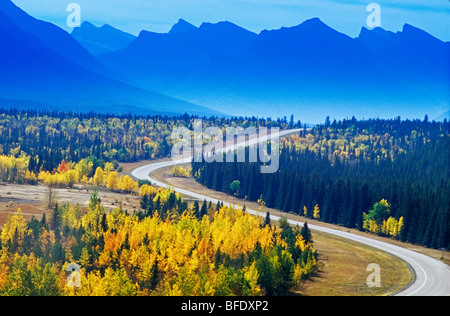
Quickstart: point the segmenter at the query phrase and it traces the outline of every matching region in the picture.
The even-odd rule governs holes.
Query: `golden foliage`
[[[37,248],[42,256],[59,262],[50,268],[60,268],[60,293],[66,295],[109,296],[154,295],[264,295],[268,290],[268,285],[262,281],[262,277],[269,274],[274,275],[271,287],[275,288],[281,282],[286,282],[286,288],[298,285],[316,266],[315,258],[309,258],[308,251],[312,253],[313,248],[298,235],[291,246],[282,237],[282,232],[279,228],[267,226],[262,227],[260,219],[238,209],[223,207],[213,215],[198,219],[192,207],[180,214],[164,220],[156,213],[152,216],[140,217],[117,209],[106,214],[100,205],[83,211],[79,207],[67,204],[58,210],[60,229],[57,233],[37,224],[29,227],[20,211],[9,217],[0,234],[2,245],[11,245],[12,238],[19,247],[6,246],[0,254],[0,287],[8,282],[9,272],[13,262],[14,251],[21,253],[24,249],[26,236],[37,236],[28,246],[27,251]],[[73,261],[81,266],[81,288],[67,287],[65,268]],[[142,185],[140,195],[156,196],[163,204],[174,193],[172,189],[155,189],[148,185]],[[296,253],[306,255],[294,261],[290,251],[296,248]],[[65,255],[57,257],[57,247],[62,247]],[[282,271],[292,271],[283,276]]]
[[[187,169],[181,166],[174,166],[172,171],[173,175],[173,176],[177,177],[188,178],[192,176],[192,168]]]

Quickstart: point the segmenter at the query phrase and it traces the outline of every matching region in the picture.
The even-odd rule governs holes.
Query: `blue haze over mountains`
[[[243,115],[265,117],[278,117],[294,115],[303,122],[322,122],[326,116],[339,119],[354,116],[358,118],[382,117],[423,118],[426,113],[431,119],[448,117],[450,108],[450,43],[441,41],[422,30],[406,24],[401,32],[394,33],[378,28],[371,30],[363,28],[358,38],[352,38],[329,27],[318,18],[305,21],[297,26],[253,33],[230,22],[204,23],[197,27],[181,19],[168,33],[141,32],[137,38],[107,25],[100,27],[85,22],[70,35],[52,24],[34,19],[7,0],[1,0],[0,5],[0,85],[0,98],[3,104],[85,110],[104,112],[164,113],[173,114],[183,113]]]
[[[0,0],[0,83],[0,105],[6,108],[12,107],[72,111],[92,111],[104,113],[173,114],[182,114],[188,109],[197,114],[217,114],[217,112],[187,102],[133,86],[130,81],[106,67],[93,56],[67,32],[50,23],[38,20],[30,16],[8,0]]]

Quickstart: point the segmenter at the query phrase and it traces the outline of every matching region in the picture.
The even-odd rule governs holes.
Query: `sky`
[[[298,25],[307,19],[318,17],[326,24],[341,32],[353,37],[357,37],[362,27],[368,27],[367,18],[372,13],[367,11],[367,6],[373,2],[380,6],[381,27],[394,32],[400,31],[405,23],[418,27],[444,41],[450,41],[450,0],[340,0],[220,0],[112,0],[11,0],[18,6],[34,17],[53,23],[69,31],[66,20],[69,14],[66,10],[70,3],[80,4],[82,21],[88,21],[98,26],[108,24],[127,32],[137,35],[143,30],[163,33],[169,31],[172,25],[182,18],[197,26],[204,22],[215,23],[221,21],[229,21],[256,33],[266,29],[276,29]]]

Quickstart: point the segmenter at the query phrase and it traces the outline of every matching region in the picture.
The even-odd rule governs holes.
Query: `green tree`
[[[230,185],[231,192],[234,194],[232,195],[239,196],[240,192],[240,188],[241,182],[238,180],[233,181]]]
[[[50,227],[54,230],[58,230],[60,228],[61,220],[61,212],[60,208],[58,204],[57,204],[53,207],[52,216],[52,227]]]
[[[264,222],[264,226],[268,226],[270,227],[271,225],[271,221],[270,214],[269,210],[266,214],[265,220]]]
[[[305,222],[302,228],[301,227],[300,233],[304,240],[306,244],[309,243],[313,243],[312,235],[311,231],[308,226],[307,222]]]
[[[24,255],[15,259],[13,263],[4,286],[0,291],[0,295],[9,296],[58,296],[62,293],[59,287],[59,279],[56,269],[49,263],[44,265],[42,261],[32,256],[28,257]]]
[[[389,216],[390,212],[390,208],[391,208],[388,202],[384,199],[381,200],[381,201],[374,204],[373,208],[369,211],[368,215],[368,219],[370,220],[374,220],[380,226],[385,219],[386,221]]]
[[[97,186],[94,186],[93,190],[90,196],[89,207],[92,211],[93,210],[101,203],[101,199],[100,199],[98,190]]]
[[[266,296],[273,296],[275,293],[275,289],[274,278],[275,272],[270,261],[268,256],[262,253],[260,257],[256,262],[256,266],[258,271],[258,283],[264,291]]]
[[[208,214],[208,207],[207,202],[205,199],[200,210],[200,219],[201,219],[206,215]]]
[[[108,230],[108,226],[106,213],[103,213],[101,221],[101,225],[103,232],[106,232]]]

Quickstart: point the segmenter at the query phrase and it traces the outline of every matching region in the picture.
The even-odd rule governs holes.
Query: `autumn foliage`
[[[100,205],[84,210],[70,204],[54,209],[52,221],[32,219],[28,224],[19,210],[9,217],[1,232],[0,269],[0,295],[30,295],[40,289],[47,286],[51,295],[99,295],[103,296],[130,295],[285,295],[317,270],[317,255],[311,243],[306,242],[299,230],[290,227],[278,228],[261,224],[261,219],[252,216],[241,210],[222,206],[219,210],[199,217],[191,205],[180,214],[174,206],[171,216],[162,219],[157,210],[151,215],[131,214],[119,209],[106,213]],[[150,195],[162,204],[169,202],[173,193],[170,189],[155,189],[147,184],[140,188],[143,196]],[[81,288],[71,288],[66,285],[67,267],[72,262],[81,266]],[[24,288],[19,287],[21,273],[41,274]]]
[[[387,200],[383,199],[379,202],[375,203],[372,209],[368,213],[364,213],[363,216],[364,220],[363,224],[363,228],[368,231],[380,235],[393,237],[398,238],[403,228],[404,218],[400,216],[399,220],[389,215],[391,212],[390,209],[391,207]]]

